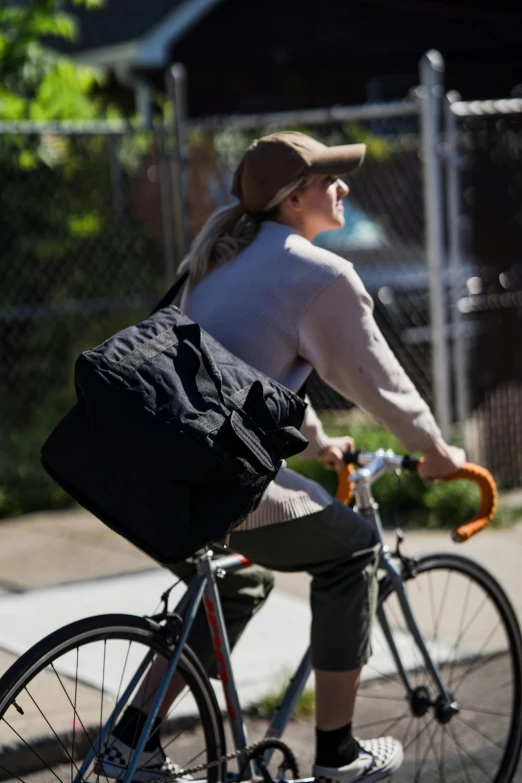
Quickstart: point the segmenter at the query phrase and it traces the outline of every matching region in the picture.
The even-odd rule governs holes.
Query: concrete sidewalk
[[[109,529],[85,510],[35,513],[0,523],[0,595],[50,586],[158,569],[156,562]],[[522,521],[510,528],[488,528],[464,544],[457,545],[452,542],[448,531],[433,531],[419,530],[407,532],[403,551],[412,555],[432,551],[447,551],[461,554],[476,560],[490,570],[507,592],[520,617],[522,613]],[[277,573],[276,588],[297,597],[307,598],[309,578],[306,574],[287,574]],[[390,544],[394,542],[394,532],[385,532],[385,541]]]
[[[161,591],[174,581],[172,575],[85,511],[77,511],[34,514],[0,524],[0,675],[12,664],[18,655],[49,632],[77,618],[114,611],[142,614],[153,612]],[[310,618],[308,603],[309,577],[305,574],[276,574],[276,589],[265,607],[248,627],[233,657],[241,703],[246,706],[274,688],[283,675],[294,668],[306,648]],[[522,558],[522,522],[510,529],[486,530],[462,546],[452,543],[448,532],[412,531],[405,536],[404,552],[410,555],[436,551],[457,552],[476,560],[490,570],[505,589],[520,618],[522,614],[521,568]],[[426,604],[414,609],[428,614],[431,608]],[[375,668],[383,672],[384,662],[379,659]],[[393,545],[393,534],[386,533],[386,541]],[[409,644],[405,639],[403,654],[407,656]],[[64,732],[70,718],[64,716]]]
[[[66,604],[69,593],[72,602],[73,593],[64,587],[76,583],[75,600],[79,602],[79,618],[86,615],[82,612],[80,583],[143,573],[154,574],[159,584],[167,586],[174,581],[174,577],[149,557],[119,536],[85,510],[35,513],[0,523],[0,608],[3,598],[25,595],[48,597],[48,593],[40,589],[54,587],[51,595],[62,595],[61,603]],[[436,551],[453,552],[472,558],[487,568],[505,589],[518,615],[522,617],[522,521],[510,528],[487,529],[464,544],[453,544],[448,531],[407,531],[403,550],[410,555]],[[308,601],[309,580],[308,574],[290,574],[276,573],[276,593]],[[103,589],[88,603],[90,614],[104,613],[111,609],[103,599]],[[150,603],[143,608],[144,613],[153,612],[159,595],[155,592],[150,594]],[[0,633],[0,674],[5,670],[11,656],[3,656]],[[41,612],[37,600],[26,604],[28,611]],[[63,624],[58,613],[55,626],[48,626],[48,633]],[[394,534],[388,531],[385,535],[386,542],[393,546]],[[19,622],[28,623],[26,614]],[[55,589],[61,585],[65,588],[61,591]]]

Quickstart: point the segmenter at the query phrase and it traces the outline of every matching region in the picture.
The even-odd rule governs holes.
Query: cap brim
[[[327,147],[310,162],[308,169],[311,173],[338,175],[350,173],[360,166],[364,159],[366,150],[366,144],[351,144],[337,146]]]

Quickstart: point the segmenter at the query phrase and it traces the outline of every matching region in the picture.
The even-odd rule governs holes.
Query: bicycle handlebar
[[[452,540],[458,543],[463,543],[488,525],[494,517],[496,511],[498,494],[495,482],[489,471],[477,465],[470,463],[465,463],[458,471],[441,479],[440,481],[469,480],[477,484],[481,495],[479,507],[476,515],[470,521],[459,526],[452,531]]]
[[[468,522],[464,523],[453,530],[451,535],[453,540],[458,543],[464,542],[487,526],[494,516],[497,505],[497,491],[495,482],[489,471],[477,465],[470,463],[465,463],[459,470],[438,480],[446,482],[458,480],[470,480],[477,484],[481,495],[479,507],[476,515]],[[391,452],[367,452],[357,451],[353,453],[347,452],[344,457],[347,466],[338,474],[338,488],[335,498],[346,504],[350,503],[355,483],[351,478],[353,471],[352,465],[360,467],[368,466],[378,458],[383,462],[387,471],[402,469],[415,473],[422,460],[409,455],[401,456],[395,455]]]

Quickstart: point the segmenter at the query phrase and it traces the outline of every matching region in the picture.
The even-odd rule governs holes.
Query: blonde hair
[[[189,271],[189,283],[195,284],[200,281],[212,270],[232,260],[255,239],[261,222],[270,219],[276,219],[279,206],[283,200],[295,191],[304,189],[309,184],[309,176],[303,176],[282,187],[266,206],[262,212],[254,216],[244,212],[238,204],[221,208],[211,215],[194,241],[190,251],[179,266],[179,273]]]

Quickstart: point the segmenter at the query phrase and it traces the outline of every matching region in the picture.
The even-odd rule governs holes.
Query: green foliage
[[[99,100],[93,99],[93,91],[102,81],[102,75],[94,69],[77,65],[47,48],[40,42],[45,36],[73,40],[77,33],[74,17],[60,11],[60,0],[28,0],[22,5],[3,5],[0,10],[0,120],[69,120],[73,119],[90,120],[102,116],[103,108]],[[97,7],[100,3],[93,0],[76,0],[76,4]]]
[[[255,706],[254,710],[256,714],[263,718],[270,719],[275,713],[285,693],[288,686],[288,678],[284,678],[284,682],[276,686],[265,695]],[[291,720],[310,717],[315,714],[315,690],[312,688],[305,688],[302,693],[292,714]]]
[[[120,189],[125,188],[125,176],[136,175],[151,148],[151,138],[130,133],[109,151],[109,137],[11,133],[0,136],[0,245],[0,274],[3,284],[0,296],[0,308],[9,315],[0,321],[0,517],[71,503],[70,498],[47,477],[39,463],[40,446],[74,401],[73,364],[79,353],[147,314],[130,305],[115,306],[114,301],[149,296],[154,300],[163,286],[163,265],[157,249],[139,224],[121,210],[115,215],[109,159],[118,156],[121,170]],[[62,12],[60,0],[27,0],[23,3],[0,4],[0,119],[46,121],[93,120],[104,117],[114,119],[119,113],[94,96],[103,79],[97,70],[78,65],[45,47],[44,40],[52,37],[73,40],[77,31],[73,17]],[[74,0],[75,4],[95,8],[101,4],[99,0]],[[105,312],[98,302],[113,302]]]
[[[40,391],[36,404],[25,407],[24,421],[17,414],[16,395],[11,395],[0,388],[7,410],[11,409],[15,424],[9,428],[9,443],[10,469],[3,472],[3,479],[0,483],[0,518],[11,517],[38,510],[71,506],[73,500],[45,472],[39,462],[40,448],[59,421],[76,401],[73,380],[73,367],[76,357],[84,350],[98,344],[115,332],[144,317],[148,313],[137,311],[131,315],[125,312],[89,319],[88,325],[81,317],[66,320],[65,324],[58,323],[46,325],[55,331],[56,342],[47,354],[45,365],[29,367],[31,349],[38,346],[38,332],[42,325],[37,323],[28,332],[29,352],[24,350],[22,371],[31,376]],[[69,335],[62,335],[64,325]]]
[[[4,183],[0,193],[0,275],[4,283],[0,295],[0,309],[11,314],[10,320],[0,320],[1,363],[0,386],[0,518],[38,509],[58,507],[72,502],[45,474],[39,463],[40,446],[74,402],[73,367],[78,354],[146,315],[133,300],[146,295],[152,303],[163,288],[163,258],[138,222],[124,212],[115,215],[108,154],[108,138],[99,136],[78,137],[5,135],[0,138],[0,167]],[[134,158],[134,173],[143,157],[141,140]],[[126,156],[133,141],[129,133]],[[28,307],[31,317],[23,314]]]

